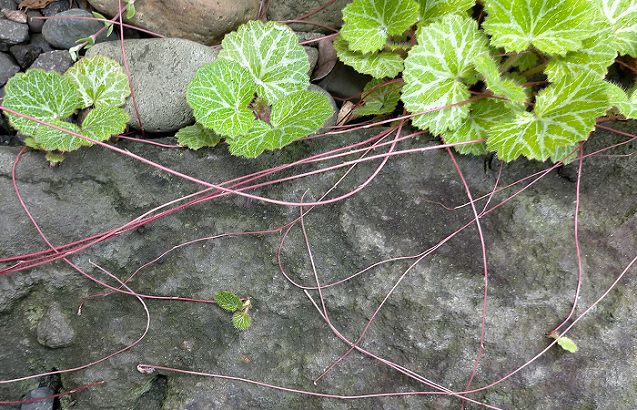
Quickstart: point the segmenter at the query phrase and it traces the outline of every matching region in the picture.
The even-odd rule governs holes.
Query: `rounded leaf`
[[[239,64],[226,60],[217,59],[213,62],[202,66],[197,71],[194,78],[189,85],[186,93],[187,101],[192,109],[197,122],[224,136],[233,137],[245,134],[254,126],[255,120],[254,113],[247,107],[254,97],[256,86],[250,73]]]
[[[97,55],[90,57],[85,57],[81,59],[64,74],[75,83],[82,99],[83,108],[94,106],[122,106],[130,94],[128,79],[119,63],[112,59],[104,56]]]
[[[394,78],[403,71],[403,59],[398,53],[385,51],[374,53],[362,53],[350,50],[347,41],[341,37],[338,37],[333,44],[340,61],[347,65],[352,67],[357,71],[361,73],[370,75],[375,78]]]
[[[222,49],[217,58],[235,62],[241,66],[251,75],[256,86],[257,94],[267,100],[269,104],[273,104],[281,98],[293,92],[305,90],[309,82],[309,64],[307,54],[299,42],[295,33],[288,27],[282,24],[274,22],[249,21],[234,32],[227,34],[222,41]]]
[[[118,135],[123,133],[130,118],[124,109],[118,107],[106,106],[98,106],[90,111],[82,123],[82,131],[86,136],[99,141],[106,141],[114,135]]]
[[[205,128],[201,124],[197,123],[196,124],[182,128],[175,135],[179,144],[193,150],[197,150],[204,147],[214,147],[221,141],[221,137],[213,131]]]
[[[235,294],[231,292],[225,291],[218,291],[214,296],[215,301],[218,306],[227,311],[234,312],[242,308],[243,304],[240,298]]]
[[[41,125],[36,131],[36,133],[33,138],[39,149],[50,151],[55,151],[68,152],[76,150],[84,146],[88,146],[92,145],[90,142],[62,131],[49,127]],[[48,122],[53,125],[72,132],[82,135],[82,130],[75,124],[59,120],[49,120]]]
[[[235,328],[239,330],[245,330],[251,326],[252,320],[250,316],[247,312],[235,312],[232,317],[232,322]]]

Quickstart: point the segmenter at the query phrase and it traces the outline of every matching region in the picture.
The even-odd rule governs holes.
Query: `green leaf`
[[[83,104],[83,108],[94,106],[119,106],[123,105],[130,94],[128,79],[121,67],[116,61],[107,57],[97,55],[95,56],[82,58],[72,67],[64,75],[75,83],[82,98]]]
[[[223,136],[232,137],[243,135],[253,128],[255,123],[255,116],[248,106],[252,100],[257,87],[250,73],[239,64],[226,60],[218,59],[213,62],[200,67],[188,87],[186,95],[188,103],[192,109],[197,122]]]
[[[306,89],[309,81],[309,64],[306,52],[299,44],[296,34],[288,27],[282,24],[274,22],[249,21],[234,32],[227,34],[222,41],[222,49],[217,58],[235,62],[244,68],[252,77],[256,86],[256,91],[259,96],[265,98],[271,105],[288,94]]]
[[[126,19],[130,20],[131,19],[135,16],[136,12],[136,9],[133,1],[131,0],[127,0],[127,6]]]
[[[527,97],[524,89],[521,84],[509,78],[503,78],[500,73],[496,62],[494,58],[487,54],[481,54],[474,59],[474,64],[476,71],[482,75],[486,84],[488,89],[492,91],[497,96],[504,97],[515,103],[524,103]]]
[[[578,151],[579,147],[579,143],[574,145],[559,147],[553,152],[550,157],[551,161],[555,163],[560,162],[566,165],[572,162],[578,158]]]
[[[75,86],[69,79],[54,71],[46,71],[38,69],[32,69],[24,73],[17,74],[8,81],[5,88],[4,106],[17,112],[37,118],[44,121],[68,118],[81,106],[81,99]],[[45,126],[36,123],[7,113],[11,125],[22,133],[29,136],[35,136],[37,130]]]
[[[446,131],[441,135],[446,143],[456,143],[488,138],[489,130],[501,122],[509,120],[514,117],[516,112],[523,111],[520,107],[505,101],[496,99],[483,99],[472,103],[469,116],[463,122],[460,127],[451,131]],[[462,154],[484,155],[487,151],[486,142],[454,146],[455,150]]]
[[[548,54],[564,54],[569,51],[581,50],[583,46],[582,41],[596,33],[596,29],[591,23],[594,12],[588,1],[576,0],[485,0],[485,8],[488,14],[483,24],[484,30],[492,36],[491,45],[495,47],[502,47],[508,52],[514,51],[519,52],[533,46],[539,50]]]
[[[566,336],[562,336],[557,339],[557,344],[565,350],[571,353],[575,353],[578,349],[576,343],[572,340]]]
[[[400,99],[400,95],[402,84],[394,82],[386,85],[384,80],[378,79],[374,79],[367,83],[363,90],[362,95],[364,104],[355,110],[355,113],[362,116],[369,115],[380,115],[393,112],[395,109]]]
[[[375,78],[394,78],[403,71],[403,59],[398,53],[386,51],[378,53],[368,53],[364,54],[359,52],[351,51],[348,47],[347,41],[339,36],[333,43],[335,50],[340,61],[347,65],[352,67],[360,73],[370,75]]]
[[[53,151],[68,152],[76,150],[84,146],[89,146],[93,144],[81,138],[74,136],[62,131],[44,126],[42,126],[35,131],[34,140],[39,148],[48,151]],[[51,124],[66,130],[82,135],[82,130],[75,124],[55,119],[49,121]]]
[[[54,167],[58,165],[62,162],[63,162],[65,158],[63,154],[62,153],[54,152],[46,152],[45,157],[50,166]]]
[[[104,15],[96,11],[92,11],[93,18],[94,17],[98,19],[104,20],[106,20],[101,23],[103,23],[105,28],[108,28],[109,25],[113,25],[111,24],[109,24],[107,20],[108,20]]]
[[[637,58],[637,2],[634,0],[591,0],[598,8],[606,21],[611,25],[613,34],[615,38],[615,48],[621,55],[627,54]]]
[[[124,109],[118,107],[98,106],[90,111],[82,123],[82,131],[86,136],[99,141],[105,141],[109,139],[114,135],[118,135],[123,133],[130,118]]]
[[[203,127],[201,124],[197,123],[196,124],[182,128],[175,135],[179,144],[193,150],[197,150],[204,147],[214,147],[221,141],[221,137],[213,131]]]
[[[232,322],[235,328],[239,330],[245,330],[251,326],[252,320],[250,316],[247,312],[235,312],[232,317]]]
[[[231,292],[227,291],[219,291],[214,295],[214,299],[218,306],[227,311],[234,312],[242,308],[243,304],[240,298],[235,294]]]
[[[475,56],[487,53],[487,39],[478,29],[477,22],[469,18],[455,15],[447,15],[441,21],[419,29],[417,37],[418,44],[412,48],[406,60],[403,76],[405,83],[401,99],[409,112],[416,113],[432,110],[434,111],[413,118],[412,122],[417,128],[428,129],[436,135],[459,127],[469,114],[470,104],[465,104],[442,108],[469,99],[470,95],[467,84],[475,83],[473,60]]]
[[[612,106],[616,108],[620,114],[624,115],[627,119],[637,119],[637,88],[634,89],[630,97],[626,91],[625,91],[619,86],[613,83],[607,82],[604,84]]]
[[[408,29],[417,22],[419,15],[419,6],[414,0],[354,0],[345,7],[342,12],[344,24],[340,32],[342,37],[349,43],[349,50],[366,53],[382,50],[390,35],[391,36],[401,35]]]
[[[322,93],[311,91],[301,91],[285,97],[273,105],[270,118],[270,125],[263,121],[256,121],[255,127],[244,135],[227,140],[231,154],[251,158],[256,157],[265,150],[273,150],[281,148],[300,138],[310,135],[320,129],[333,114],[332,104],[328,97]]]
[[[523,72],[532,68],[539,64],[539,59],[537,55],[533,52],[529,51],[519,55],[515,61],[512,66],[517,68],[519,72]]]
[[[499,158],[505,161],[510,161],[522,155],[530,159],[545,160],[555,153],[558,147],[570,146],[586,139],[595,126],[595,118],[605,114],[610,105],[606,90],[602,81],[592,74],[588,73],[575,77],[565,77],[547,87],[538,94],[533,112],[518,112],[513,120],[503,121],[492,128],[487,143],[489,149],[497,152]]]
[[[475,5],[475,0],[419,0],[420,8],[420,24],[428,24],[439,20],[440,18],[449,14],[463,14]]]
[[[607,31],[583,41],[583,50],[570,52],[563,56],[558,56],[550,60],[545,71],[550,82],[555,82],[561,77],[569,75],[574,76],[583,73],[591,72],[597,75],[601,79],[606,76],[608,67],[614,62],[617,53],[613,44],[611,33]]]

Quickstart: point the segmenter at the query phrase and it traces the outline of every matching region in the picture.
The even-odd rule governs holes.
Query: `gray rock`
[[[165,36],[188,39],[209,45],[219,43],[225,34],[236,29],[240,25],[248,20],[256,18],[259,8],[260,0],[171,0],[169,1],[145,1],[136,3],[136,14],[131,21],[134,24]],[[108,16],[115,16],[118,11],[118,0],[88,0],[94,8]]]
[[[125,40],[125,47],[133,81],[133,88],[141,120],[145,130],[151,132],[169,132],[177,130],[193,122],[194,118],[185,98],[186,87],[193,77],[196,70],[203,64],[213,61],[218,51],[211,48],[188,40],[164,38],[166,39],[151,39]],[[120,42],[109,42],[96,45],[87,52],[87,56],[99,54],[113,58],[121,62]],[[131,118],[133,127],[140,129],[132,99],[130,97],[125,107]]]
[[[279,21],[296,19],[309,12],[323,5],[326,1],[316,0],[279,0],[270,2],[268,10],[268,16],[269,20]],[[341,10],[352,0],[336,0],[336,2],[326,7],[316,14],[305,19],[308,23],[304,24],[291,24],[290,26],[297,31],[305,31],[328,32],[330,31],[310,23],[314,22],[338,29],[342,26],[342,15]]]
[[[0,19],[0,42],[9,45],[13,45],[22,43],[26,42],[29,38],[29,29],[27,24],[23,24],[15,22],[10,20],[4,19]]]
[[[50,398],[45,400],[40,400],[29,403],[25,403],[21,405],[20,410],[53,410],[54,406],[55,398]],[[25,397],[25,400],[37,398],[43,398],[55,395],[55,391],[49,387],[39,387],[29,392]]]
[[[28,18],[27,23],[31,32],[34,33],[41,33],[45,20],[38,18],[43,16],[38,10],[28,10],[26,13]]]
[[[17,8],[17,6],[14,0],[0,0],[0,10],[5,9],[12,10],[16,10]]]
[[[41,10],[42,14],[47,17],[55,15],[70,9],[70,4],[69,0],[59,0],[61,1],[56,1],[48,5]]]
[[[11,54],[22,69],[28,68],[37,58],[42,52],[41,48],[32,44],[25,44],[23,45],[15,45],[10,47],[10,52]]]
[[[47,42],[54,47],[62,49],[68,49],[76,45],[78,40],[88,37],[94,34],[104,27],[100,21],[74,19],[74,17],[92,17],[91,13],[82,9],[72,9],[55,15],[58,17],[65,17],[58,19],[50,19],[45,22],[42,29],[42,33]],[[106,31],[96,38],[96,43],[110,40],[106,35]]]
[[[311,76],[316,66],[318,59],[318,49],[313,47],[304,46],[304,48],[308,56],[309,66],[308,74],[311,78]]]
[[[60,307],[57,303],[54,303],[48,310],[37,326],[37,341],[43,346],[54,348],[66,347],[72,344],[75,338],[75,333],[67,316],[62,311]]]
[[[250,378],[306,390],[350,394],[426,389],[385,366],[354,352],[316,387],[312,380],[347,348],[332,333],[303,294],[280,275],[275,258],[279,235],[231,237],[181,248],[163,258],[163,263],[141,271],[129,285],[137,292],[207,298],[222,288],[253,297],[253,326],[243,333],[231,327],[229,314],[213,306],[181,302],[147,301],[152,317],[150,334],[138,347],[91,368],[63,376],[66,388],[105,379],[106,384],[73,394],[76,409],[138,409],[151,392],[164,409],[458,409],[459,401],[444,396],[375,398],[358,401],[329,400],[285,393],[237,382],[163,372],[140,374],[135,367],[141,362]],[[572,237],[575,185],[553,172],[481,220],[488,247],[489,286],[486,348],[474,386],[486,386],[527,361],[551,342],[544,334],[567,316],[576,284],[576,266]],[[305,219],[319,277],[323,283],[342,278],[386,257],[418,254],[472,219],[468,206],[451,212],[438,205],[456,206],[467,200],[457,173],[444,150],[393,157],[371,185],[345,201],[316,208]],[[363,342],[362,346],[456,390],[465,388],[478,346],[482,296],[481,252],[475,226],[471,226],[414,267],[387,302]],[[470,396],[501,409],[634,409],[637,405],[637,370],[632,359],[636,357],[637,298],[634,266],[613,292],[569,333],[580,349],[573,355],[555,348],[499,386]],[[27,151],[18,166],[17,181],[29,207],[44,231],[56,245],[119,226],[162,203],[194,191],[193,184],[165,174],[109,150],[93,147],[74,152],[56,169],[49,168],[41,153]],[[90,300],[84,305],[82,316],[75,318],[76,342],[66,349],[49,349],[38,344],[30,331],[53,298],[65,312],[74,312],[85,297],[103,288],[83,278],[62,262],[0,276],[0,333],[2,337],[0,379],[79,365],[132,343],[145,328],[144,310],[136,299],[119,294]],[[584,162],[580,235],[585,273],[578,314],[600,295],[636,253],[637,162],[625,156],[595,157]],[[298,216],[298,210],[229,196],[175,213],[147,225],[144,233],[125,232],[73,256],[74,262],[102,280],[107,278],[89,264],[89,260],[122,277],[178,243],[207,235],[276,227]],[[298,143],[250,161],[229,156],[224,146],[196,151],[163,149],[133,142],[117,142],[121,148],[198,178],[219,182],[369,138],[373,133],[358,132]],[[349,337],[356,337],[387,291],[412,261],[381,265],[352,280],[323,291],[333,324]],[[47,249],[28,222],[11,186],[11,168],[19,148],[0,148],[0,227],[0,258]],[[262,188],[259,195],[297,201],[309,187],[311,197],[318,197],[342,176],[342,171]],[[296,280],[311,287],[313,278],[300,230],[294,229],[281,255],[287,272]],[[474,196],[490,193],[498,171],[484,171],[484,158],[456,156]],[[500,187],[545,168],[547,164],[520,160],[507,165],[502,172]],[[358,186],[379,165],[377,161],[360,164],[342,184],[339,194]],[[599,131],[584,145],[589,152],[626,139]],[[16,397],[16,385],[0,384],[0,397]],[[400,149],[432,144],[425,140],[401,142]],[[612,154],[630,154],[636,147],[630,144],[611,150]],[[610,125],[635,134],[637,122]],[[495,196],[492,205],[514,193],[509,189]],[[294,172],[310,171],[326,165],[322,162]]]
[[[66,72],[73,64],[73,61],[68,51],[64,50],[56,50],[48,52],[39,55],[35,62],[29,68],[39,68],[48,71],[54,70],[62,73]]]
[[[44,53],[55,50],[50,46],[52,45],[48,44],[41,33],[34,33],[36,34],[32,34],[30,40],[29,44],[40,48],[42,51]]]
[[[20,68],[11,57],[4,53],[0,53],[0,86],[4,86],[8,80],[10,78],[18,72]]]

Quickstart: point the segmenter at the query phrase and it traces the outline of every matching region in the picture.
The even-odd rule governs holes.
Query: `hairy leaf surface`
[[[637,2],[634,0],[591,0],[598,6],[607,22],[611,25],[616,44],[615,49],[621,54],[626,54],[637,58]]]
[[[250,316],[247,312],[241,312],[243,311],[239,312],[235,312],[232,317],[232,322],[235,328],[239,330],[245,330],[249,328],[252,322],[252,320]]]
[[[401,83],[394,83],[386,84],[386,81],[379,79],[373,79],[365,85],[362,93],[364,104],[356,109],[355,113],[362,116],[369,115],[380,115],[393,112],[397,106],[400,96],[402,85]]]
[[[442,17],[449,14],[463,14],[475,5],[475,0],[419,0],[420,8],[420,24],[428,24],[437,21]]]
[[[607,93],[610,100],[611,106],[615,107],[618,111],[628,119],[637,119],[637,87],[629,94],[620,87],[614,83],[606,82],[605,84]]]
[[[281,148],[300,138],[311,134],[320,129],[333,114],[333,107],[328,97],[322,93],[311,91],[301,91],[285,97],[272,106],[270,124],[260,120],[256,122],[254,127],[246,134],[228,140],[231,154],[252,158],[259,155],[265,150],[273,150]]]
[[[266,99],[270,105],[289,94],[306,89],[309,81],[308,71],[309,67],[308,57],[303,47],[299,45],[298,38],[290,28],[282,24],[274,22],[251,21],[239,27],[237,31],[227,34],[222,41],[222,49],[217,58],[235,62],[245,69],[252,77],[258,95]]]
[[[247,133],[255,124],[255,116],[248,106],[252,100],[257,87],[251,74],[240,65],[232,61],[218,59],[213,62],[202,66],[197,71],[194,78],[188,87],[186,95],[188,103],[192,109],[197,122],[223,136],[234,137]]]
[[[402,99],[407,109],[413,113],[433,111],[413,118],[412,123],[417,127],[430,130],[435,134],[459,127],[469,113],[469,105],[465,104],[441,109],[443,107],[469,99],[470,95],[467,85],[476,82],[472,58],[487,53],[487,39],[478,29],[476,22],[468,17],[449,15],[440,21],[421,28],[417,36],[418,44],[412,48],[405,62],[404,78],[405,84],[403,90]]]
[[[179,144],[188,148],[195,150],[205,147],[214,147],[221,141],[221,137],[212,130],[205,128],[197,122],[196,124],[182,128],[175,135]]]
[[[497,96],[504,97],[515,103],[523,103],[526,99],[526,93],[522,85],[511,79],[502,77],[499,71],[497,63],[490,55],[485,53],[474,58],[474,64],[476,69],[483,77],[488,89],[492,91]]]
[[[557,148],[569,146],[586,139],[595,126],[595,118],[605,114],[610,105],[608,96],[602,81],[594,75],[589,73],[574,78],[566,77],[544,89],[538,94],[533,112],[518,112],[513,120],[501,122],[492,128],[487,144],[489,149],[496,152],[501,160],[510,161],[523,155],[528,158],[544,161],[556,152]]]
[[[95,56],[82,58],[72,67],[64,75],[72,80],[76,85],[82,99],[82,108],[87,108],[93,106],[122,106],[130,94],[128,79],[119,63],[112,59],[102,56],[97,55]]]
[[[53,128],[45,126],[40,126],[33,137],[34,142],[37,144],[38,148],[48,151],[55,151],[68,152],[76,150],[84,146],[89,146],[93,144],[83,139]],[[47,122],[63,129],[82,135],[82,130],[75,124],[60,120],[52,119]]]
[[[124,109],[118,107],[108,106],[98,106],[90,111],[82,123],[82,131],[86,136],[99,141],[107,141],[111,136],[123,133],[130,118]]]
[[[215,301],[219,307],[230,312],[234,312],[242,308],[243,304],[240,298],[235,293],[226,291],[218,291],[214,296]]]
[[[491,43],[493,47],[502,47],[508,52],[514,51],[518,52],[528,49],[531,45],[548,54],[564,54],[569,51],[574,51],[582,49],[582,41],[595,34],[596,30],[591,23],[594,12],[588,1],[578,0],[486,0],[485,4],[488,15],[483,25],[484,30],[492,36]]]
[[[81,99],[74,84],[67,78],[55,71],[48,72],[38,69],[33,69],[23,73],[17,74],[8,81],[5,87],[5,96],[3,102],[4,106],[20,113],[46,121],[57,119],[63,119],[72,115],[81,106]],[[38,129],[47,127],[34,122],[11,114],[6,114],[12,126],[24,134],[30,136],[35,136]]]
[[[370,75],[375,78],[394,78],[403,71],[403,59],[398,53],[385,51],[373,53],[363,53],[352,51],[348,48],[347,41],[340,37],[338,37],[333,44],[339,59],[345,64],[352,67],[357,71],[361,73]]]
[[[343,9],[343,18],[344,24],[340,32],[342,37],[348,42],[350,50],[365,53],[377,51],[382,49],[390,36],[400,35],[417,22],[419,15],[419,5],[413,0],[355,0]]]

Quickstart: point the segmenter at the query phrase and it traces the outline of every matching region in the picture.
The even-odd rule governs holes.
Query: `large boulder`
[[[252,298],[253,325],[243,333],[232,328],[229,313],[209,304],[146,300],[151,316],[151,330],[139,346],[86,370],[63,375],[61,391],[102,380],[106,383],[72,394],[73,409],[358,409],[459,408],[459,401],[445,396],[408,396],[347,401],[309,397],[242,383],[159,371],[148,375],[136,371],[139,362],[242,377],[298,389],[343,394],[432,390],[373,360],[354,352],[316,386],[312,381],[348,347],[335,336],[303,293],[280,274],[276,258],[280,234],[225,237],[181,247],[137,274],[129,284],[136,292],[209,299],[217,290],[229,290]],[[545,334],[569,314],[578,274],[572,235],[576,184],[553,172],[482,219],[490,276],[485,351],[472,386],[483,387],[525,363],[551,343]],[[319,278],[323,284],[345,277],[377,261],[395,256],[419,254],[474,218],[470,207],[452,208],[468,201],[462,184],[446,151],[437,150],[393,157],[370,185],[345,201],[315,208],[304,219]],[[0,380],[77,366],[101,358],[133,342],[143,331],[147,320],[138,299],[123,295],[86,299],[103,288],[60,261],[0,277]],[[480,243],[475,225],[471,225],[413,268],[388,300],[361,346],[457,391],[465,388],[479,344],[483,281]],[[555,347],[504,383],[470,396],[499,409],[630,409],[637,408],[637,334],[637,285],[634,266],[618,287],[568,334],[580,347],[575,355]],[[29,151],[17,166],[16,177],[24,199],[49,240],[56,246],[117,227],[159,205],[195,191],[198,187],[102,147],[91,147],[69,154],[63,165],[51,170],[41,153]],[[636,148],[626,145],[585,161],[581,186],[580,232],[584,277],[577,315],[599,297],[634,256],[637,248],[637,163],[629,155]],[[265,204],[244,198],[224,196],[148,223],[144,228],[117,235],[70,258],[97,279],[116,284],[92,263],[122,278],[179,243],[215,234],[275,228],[299,216],[299,209]],[[119,147],[179,171],[208,181],[221,182],[371,137],[370,131],[300,142],[252,161],[230,156],[224,146],[196,151],[160,148],[134,142],[118,142]],[[322,291],[332,324],[349,338],[355,338],[388,291],[414,259],[383,264],[349,281]],[[10,172],[19,148],[0,147],[0,258],[46,249],[15,197]],[[74,343],[60,350],[38,344],[38,327],[54,300],[70,315],[83,303],[81,316],[73,316]],[[317,198],[344,175],[339,171],[259,189],[253,193],[287,201]],[[287,274],[307,287],[315,281],[300,228],[293,229],[281,255]],[[498,167],[486,170],[483,158],[457,155],[457,160],[475,197],[490,194],[498,176]],[[522,160],[506,165],[499,180],[501,188],[548,165]],[[356,187],[378,167],[378,160],[359,164],[331,195],[337,196]],[[0,386],[2,400],[18,399],[39,384],[34,380]],[[626,139],[598,131],[586,145],[587,153]],[[422,140],[400,142],[399,150],[436,144]],[[493,197],[492,206],[515,192],[510,188]],[[321,162],[293,170],[298,173],[328,166]],[[634,133],[636,124],[613,125]]]
[[[135,99],[144,130],[151,132],[172,132],[195,121],[185,97],[186,89],[196,70],[203,64],[213,61],[217,53],[215,49],[189,40],[170,38],[161,39],[143,39],[125,40],[124,45],[131,74]],[[122,63],[120,43],[116,41],[97,44],[88,51],[87,56],[99,54],[115,59]],[[132,98],[128,98],[126,108],[131,118],[131,125],[140,130],[137,114]]]
[[[215,44],[221,41],[224,35],[248,20],[256,19],[259,9],[260,0],[218,0],[214,1],[204,0],[140,0],[135,2],[137,14],[131,19],[131,23],[155,32],[167,37],[176,37],[188,39],[205,44]],[[118,0],[89,0],[90,4],[99,11],[109,16],[115,16],[118,11]]]

